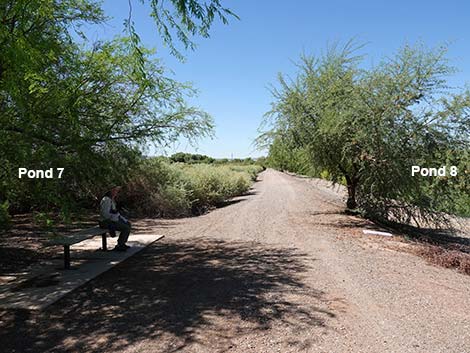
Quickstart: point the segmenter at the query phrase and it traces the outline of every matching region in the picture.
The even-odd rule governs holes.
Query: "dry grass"
[[[414,226],[399,224],[388,224],[401,236],[402,242],[409,245],[401,249],[405,251],[420,256],[432,264],[443,267],[455,269],[464,274],[470,275],[470,232],[470,219],[461,219],[453,218],[452,220],[454,227],[444,228],[418,228]]]
[[[431,263],[447,268],[454,268],[465,274],[470,275],[470,254],[468,253],[457,250],[451,250],[445,249],[439,246],[431,245],[427,245],[425,246],[421,246],[416,249],[417,254],[421,256]]]

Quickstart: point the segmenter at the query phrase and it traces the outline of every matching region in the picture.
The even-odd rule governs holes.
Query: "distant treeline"
[[[191,163],[224,164],[232,163],[233,164],[243,164],[247,165],[252,164],[259,164],[261,165],[264,161],[264,157],[259,158],[255,159],[249,157],[247,158],[234,158],[230,159],[226,158],[219,158],[217,159],[206,155],[178,152],[167,158],[172,162]]]

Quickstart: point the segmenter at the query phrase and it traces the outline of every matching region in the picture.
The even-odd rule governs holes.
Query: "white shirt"
[[[118,223],[120,215],[116,208],[116,205],[114,201],[110,197],[106,196],[104,196],[101,201],[100,204],[100,214],[103,220],[110,220]]]

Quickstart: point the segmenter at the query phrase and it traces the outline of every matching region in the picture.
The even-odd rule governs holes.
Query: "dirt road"
[[[470,278],[455,271],[428,265],[420,258],[397,249],[405,245],[395,240],[362,235],[362,230],[371,224],[341,213],[342,205],[339,195],[304,179],[269,170],[261,174],[251,193],[203,216],[172,221],[144,220],[135,225],[136,231],[157,232],[167,235],[165,239],[69,295],[42,313],[10,312],[1,313],[0,337],[3,348],[25,352],[46,351],[209,352],[470,352]]]

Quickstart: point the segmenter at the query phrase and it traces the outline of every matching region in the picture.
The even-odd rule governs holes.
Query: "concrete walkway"
[[[63,259],[37,264],[27,273],[13,278],[0,286],[0,308],[18,309],[39,310],[43,309],[60,299],[68,293],[113,267],[128,258],[143,250],[148,245],[162,238],[164,235],[148,234],[132,234],[128,243],[131,247],[127,252],[101,251],[101,237],[98,236],[84,241],[71,247],[71,258],[72,270],[63,270]],[[114,247],[117,238],[108,238],[108,248]]]

